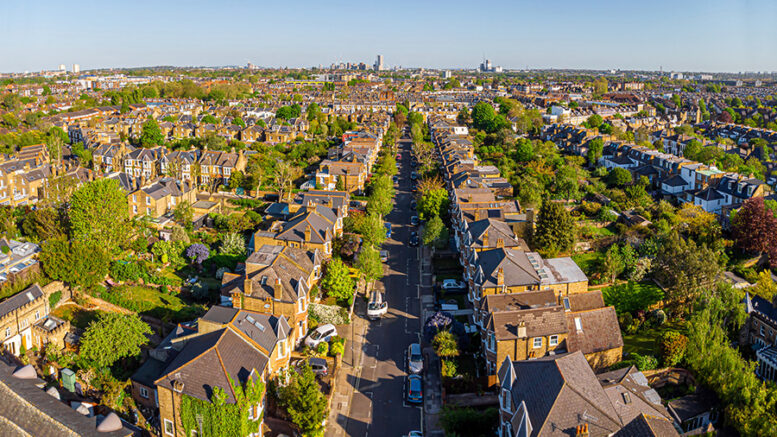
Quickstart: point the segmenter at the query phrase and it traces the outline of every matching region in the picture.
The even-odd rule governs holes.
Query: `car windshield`
[[[419,354],[415,354],[411,355],[411,361],[416,362],[420,361],[422,360],[422,356]]]
[[[321,337],[322,333],[319,331],[314,331],[314,332],[311,336],[311,337],[313,340],[317,340]]]
[[[368,304],[368,309],[371,310],[381,309],[381,304],[376,302],[375,302]]]

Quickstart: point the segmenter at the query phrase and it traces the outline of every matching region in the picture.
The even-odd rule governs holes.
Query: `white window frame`
[[[5,333],[5,337],[7,338],[11,336],[11,328],[9,327],[10,328],[6,328]]]
[[[534,337],[533,340],[533,349],[537,349],[542,347],[542,337]]]
[[[164,419],[163,422],[163,431],[165,435],[175,436],[174,435],[175,431],[173,422],[172,421],[168,419]],[[168,430],[168,425],[169,423],[170,431],[168,431]]]
[[[279,350],[279,357],[281,357],[281,358],[286,356],[286,350],[287,344],[285,338],[284,340],[280,340],[278,344]]]
[[[558,344],[558,335],[551,335],[549,338],[549,346],[557,346]]]
[[[149,398],[149,394],[148,389],[147,389],[144,387],[139,387],[139,394],[142,398],[147,399]]]
[[[582,319],[579,317],[575,317],[574,319],[575,325],[577,332],[582,332],[583,330],[582,323]]]
[[[34,318],[36,321],[40,319],[40,311],[38,310],[37,309],[34,315]]]

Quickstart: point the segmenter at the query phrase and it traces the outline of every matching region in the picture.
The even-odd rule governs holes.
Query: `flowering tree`
[[[194,262],[199,265],[205,260],[209,257],[209,251],[208,247],[202,244],[197,243],[192,245],[187,248],[186,252],[186,256]]]

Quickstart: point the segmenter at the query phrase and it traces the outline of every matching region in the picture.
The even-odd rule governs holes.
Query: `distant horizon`
[[[70,71],[74,62],[86,70],[168,65],[176,67],[243,65],[249,62],[270,68],[307,68],[339,62],[362,62],[371,65],[380,53],[387,67],[450,69],[475,69],[484,57],[508,70],[549,69],[702,72],[716,73],[777,72],[777,2],[754,0],[739,2],[691,0],[683,1],[657,0],[651,3],[604,0],[583,6],[570,0],[549,3],[497,0],[485,8],[473,8],[470,3],[459,0],[444,3],[399,1],[366,5],[349,0],[337,0],[327,3],[299,0],[292,9],[281,3],[264,4],[245,0],[226,0],[217,5],[201,0],[110,2],[91,0],[25,2],[8,0],[0,17],[0,72],[55,70],[64,62]]]

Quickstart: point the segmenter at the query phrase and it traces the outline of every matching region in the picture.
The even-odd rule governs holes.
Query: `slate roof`
[[[566,319],[568,332],[567,343],[567,347],[569,351],[580,351],[586,354],[608,350],[623,346],[623,340],[620,331],[617,319],[617,315],[613,307],[605,307],[587,311],[575,312],[570,312],[566,313]],[[578,332],[576,328],[575,319],[580,318],[582,327],[582,331]]]
[[[44,293],[38,284],[34,284],[26,289],[0,302],[0,318],[1,318],[38,299],[43,297]]]
[[[477,263],[478,267],[478,272],[475,278],[475,282],[486,287],[493,287],[497,286],[498,267],[502,267],[505,287],[537,285],[540,283],[540,277],[523,251],[504,248],[497,249],[487,250],[478,253]]]
[[[556,306],[554,307],[530,309],[524,310],[492,312],[489,316],[486,325],[487,329],[494,332],[497,341],[518,339],[518,326],[523,322],[526,327],[526,335],[528,338],[541,336],[545,336],[565,333],[567,329],[563,308]]]
[[[643,413],[638,416],[617,432],[612,437],[680,437],[672,422],[662,417],[647,415]]]
[[[103,432],[97,432],[97,419],[84,416],[49,394],[36,385],[44,382],[39,379],[29,380],[12,377],[15,368],[7,364],[0,362],[0,427],[0,435],[7,436],[56,436],[115,437],[124,437],[134,435],[133,431],[126,426],[119,431]]]
[[[497,242],[500,238],[503,243],[503,247],[517,247],[523,249],[528,247],[522,239],[516,237],[511,227],[503,221],[486,218],[486,219],[475,221],[469,224],[467,235],[467,245],[474,248],[493,247],[497,247]],[[484,244],[484,238],[487,236],[488,241]]]
[[[228,403],[235,403],[235,398],[229,379],[245,384],[249,377],[259,377],[264,371],[270,359],[229,326],[212,332],[196,336],[188,340],[179,353],[156,381],[157,385],[173,390],[173,381],[179,381],[183,383],[182,393],[203,400],[210,400],[215,386],[221,387],[226,393]]]
[[[553,290],[542,290],[538,291],[530,291],[519,293],[498,294],[486,295],[479,302],[480,310],[489,312],[504,311],[512,311],[522,309],[527,309],[551,306],[557,306],[557,299]]]

